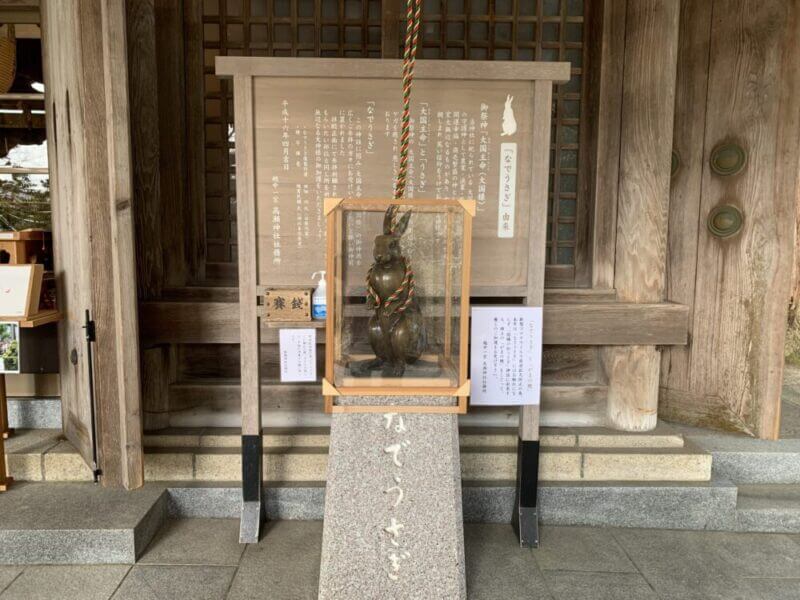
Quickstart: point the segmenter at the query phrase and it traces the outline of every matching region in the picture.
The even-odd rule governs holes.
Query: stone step
[[[711,530],[735,530],[735,514],[737,506],[737,487],[726,482],[671,483],[655,482],[637,484],[614,482],[547,482],[540,485],[539,498],[540,517],[543,524]],[[166,483],[169,494],[168,511],[172,518],[238,518],[240,512],[241,489],[229,483],[198,484]],[[265,505],[268,519],[304,519],[318,520],[323,518],[325,490],[324,482],[319,481],[265,487]],[[475,481],[464,484],[462,490],[464,521],[480,523],[510,523],[515,491],[512,481]]]
[[[680,448],[684,446],[684,437],[667,425],[661,423],[654,431],[645,433],[620,432],[602,428],[543,428],[540,441],[542,447],[669,448]],[[240,447],[240,430],[235,428],[171,428],[144,434],[144,444],[146,448],[195,447]],[[292,428],[265,428],[263,439],[264,447],[328,447],[329,427],[296,427]],[[460,427],[461,447],[487,446],[502,447],[516,447],[517,435],[515,428],[501,427]]]
[[[777,532],[792,533],[800,532],[800,485],[794,484],[764,484],[760,485],[739,485],[736,512],[736,525],[738,530],[743,531]]]
[[[800,484],[800,439],[787,439],[775,441],[761,440],[738,435],[718,433],[687,434],[686,440],[713,455],[713,474],[715,478],[725,479],[738,484]]]
[[[630,436],[631,447],[621,446],[624,436],[597,433],[577,434],[558,431],[546,434],[540,459],[540,479],[546,481],[709,481],[711,474],[711,456],[692,445],[649,447],[637,436]],[[242,473],[237,435],[229,432],[171,433],[154,438],[148,435],[148,444],[145,455],[145,481],[238,481]],[[23,481],[90,481],[90,468],[57,430],[20,430],[7,444],[7,469],[17,479]],[[268,432],[265,436],[264,479],[269,482],[325,481],[328,457],[326,432],[302,431],[298,432]],[[488,431],[479,430],[463,433],[461,437],[462,478],[466,481],[479,480],[513,480],[516,476],[516,438],[506,430]]]
[[[7,403],[9,426],[14,429],[61,429],[62,423],[61,402],[59,398],[8,398]]]
[[[133,492],[111,490],[89,483],[18,483],[0,497],[0,564],[131,564],[138,558],[167,518],[238,518],[241,510],[241,488],[233,483],[203,484],[175,482],[148,485]],[[736,487],[722,482],[625,484],[613,482],[544,483],[540,488],[539,502],[542,524],[669,528],[673,529],[731,530],[737,508]],[[265,490],[265,510],[268,519],[321,520],[324,512],[325,487],[322,481],[267,486]],[[470,482],[462,488],[464,519],[468,522],[510,523],[515,489],[511,481]]]
[[[15,483],[8,491],[0,494],[0,564],[131,564],[141,554],[167,517],[167,496],[162,488],[149,487],[131,492],[109,489],[89,483]]]

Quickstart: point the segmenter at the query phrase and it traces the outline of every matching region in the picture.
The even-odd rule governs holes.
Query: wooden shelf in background
[[[325,321],[311,320],[313,321],[287,321],[283,322],[279,321],[267,321],[262,318],[262,324],[268,328],[273,329],[325,329]]]
[[[32,316],[21,319],[7,319],[5,320],[17,321],[20,328],[31,328],[59,321],[62,316],[58,310],[54,309],[42,311]],[[1,317],[0,320],[4,320]]]

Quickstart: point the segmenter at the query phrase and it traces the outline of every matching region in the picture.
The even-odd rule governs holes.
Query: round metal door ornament
[[[730,204],[722,204],[713,208],[709,214],[707,221],[707,227],[711,234],[720,239],[725,239],[736,235],[741,229],[744,222],[744,218],[743,214],[739,208]]]
[[[712,151],[710,158],[710,166],[713,172],[720,176],[732,176],[742,171],[746,165],[747,159],[747,155],[744,149],[740,145],[733,143],[725,143],[717,145]]]
[[[675,177],[680,168],[681,164],[680,156],[677,151],[673,149],[671,156],[671,177]]]

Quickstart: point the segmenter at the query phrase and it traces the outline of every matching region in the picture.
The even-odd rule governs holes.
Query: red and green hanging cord
[[[394,199],[398,200],[404,197],[406,184],[410,135],[410,101],[421,19],[421,0],[407,0],[407,20],[404,47],[403,70],[403,110],[401,122],[401,129],[399,155],[399,163],[394,192]],[[406,310],[411,303],[415,293],[414,273],[409,262],[406,258],[404,279],[399,287],[383,302],[370,283],[372,268],[368,272],[366,279],[368,297],[376,307],[383,307],[384,311],[390,312],[390,305],[400,298],[403,292],[407,290],[407,294],[405,300],[395,311],[401,313]],[[392,231],[396,227],[397,221],[398,205],[392,205]]]

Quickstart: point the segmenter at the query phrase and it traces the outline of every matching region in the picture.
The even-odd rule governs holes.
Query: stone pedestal
[[[462,599],[466,596],[458,425],[456,415],[376,413],[372,414],[334,414],[331,427],[319,596],[320,600]],[[369,404],[386,404],[389,412],[392,404],[452,404],[452,398],[426,398],[370,397]],[[339,398],[337,403],[366,403],[364,398]]]

